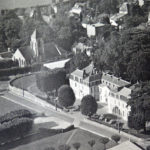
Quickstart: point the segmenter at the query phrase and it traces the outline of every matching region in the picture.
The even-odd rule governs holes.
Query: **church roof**
[[[66,54],[67,52],[60,47],[53,43],[46,43],[45,45],[44,43],[44,48],[45,58],[49,60],[62,55]],[[38,51],[42,51],[42,49],[41,49]]]
[[[33,50],[28,46],[24,47],[19,48],[19,50],[25,59],[27,63],[28,62],[29,62],[33,59],[34,55]]]

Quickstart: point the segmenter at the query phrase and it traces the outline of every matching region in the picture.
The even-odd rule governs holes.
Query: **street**
[[[99,127],[101,126],[96,126],[92,124],[88,124],[90,123],[84,121],[84,117],[83,115],[79,115],[79,113],[78,111],[78,115],[73,113],[72,114],[63,112],[59,112],[51,109],[47,107],[43,107],[35,103],[31,102],[31,101],[19,96],[8,92],[9,93],[5,93],[1,98],[2,99],[13,102],[17,104],[21,105],[29,109],[38,113],[44,113],[48,116],[51,116],[56,117],[73,124],[78,127],[93,133],[98,135],[108,137],[110,138],[114,133],[109,131],[106,129]],[[122,136],[121,141],[122,142],[128,140],[128,138]]]

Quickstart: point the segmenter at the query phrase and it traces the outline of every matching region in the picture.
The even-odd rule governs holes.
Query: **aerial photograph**
[[[150,150],[150,0],[0,0],[0,150]]]

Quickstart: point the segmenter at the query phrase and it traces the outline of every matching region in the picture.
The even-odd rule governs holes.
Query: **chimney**
[[[85,70],[83,70],[83,77],[84,79],[87,75]]]

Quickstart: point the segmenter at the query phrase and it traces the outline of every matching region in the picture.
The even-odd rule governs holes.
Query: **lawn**
[[[79,129],[74,129],[74,130],[67,132],[54,135],[52,135],[48,137],[43,138],[33,142],[28,143],[23,145],[23,144],[15,148],[10,149],[13,150],[43,150],[47,147],[53,147],[57,150],[59,146],[59,145],[64,144],[68,141],[69,137],[73,134],[73,137],[71,138],[70,139],[69,145],[71,146],[71,150],[75,150],[74,149],[72,145],[72,144],[76,142],[80,142],[81,146],[81,150],[91,150],[90,146],[88,145],[88,141],[91,140],[95,140],[96,142],[95,146],[94,146],[93,150],[103,150],[103,144],[99,143],[99,141],[100,137],[89,132]],[[107,145],[107,147],[112,147],[117,144],[114,143],[114,142],[110,141]],[[32,142],[32,139],[31,140]]]
[[[5,114],[6,113],[7,113],[14,110],[23,109],[29,109],[20,105],[7,100],[1,97],[0,98],[0,116]]]
[[[30,76],[25,76],[17,79],[12,82],[14,83],[12,83],[15,87],[20,88],[22,89],[23,87],[26,91],[28,88],[28,87],[34,83],[35,83],[35,75],[28,75]]]

